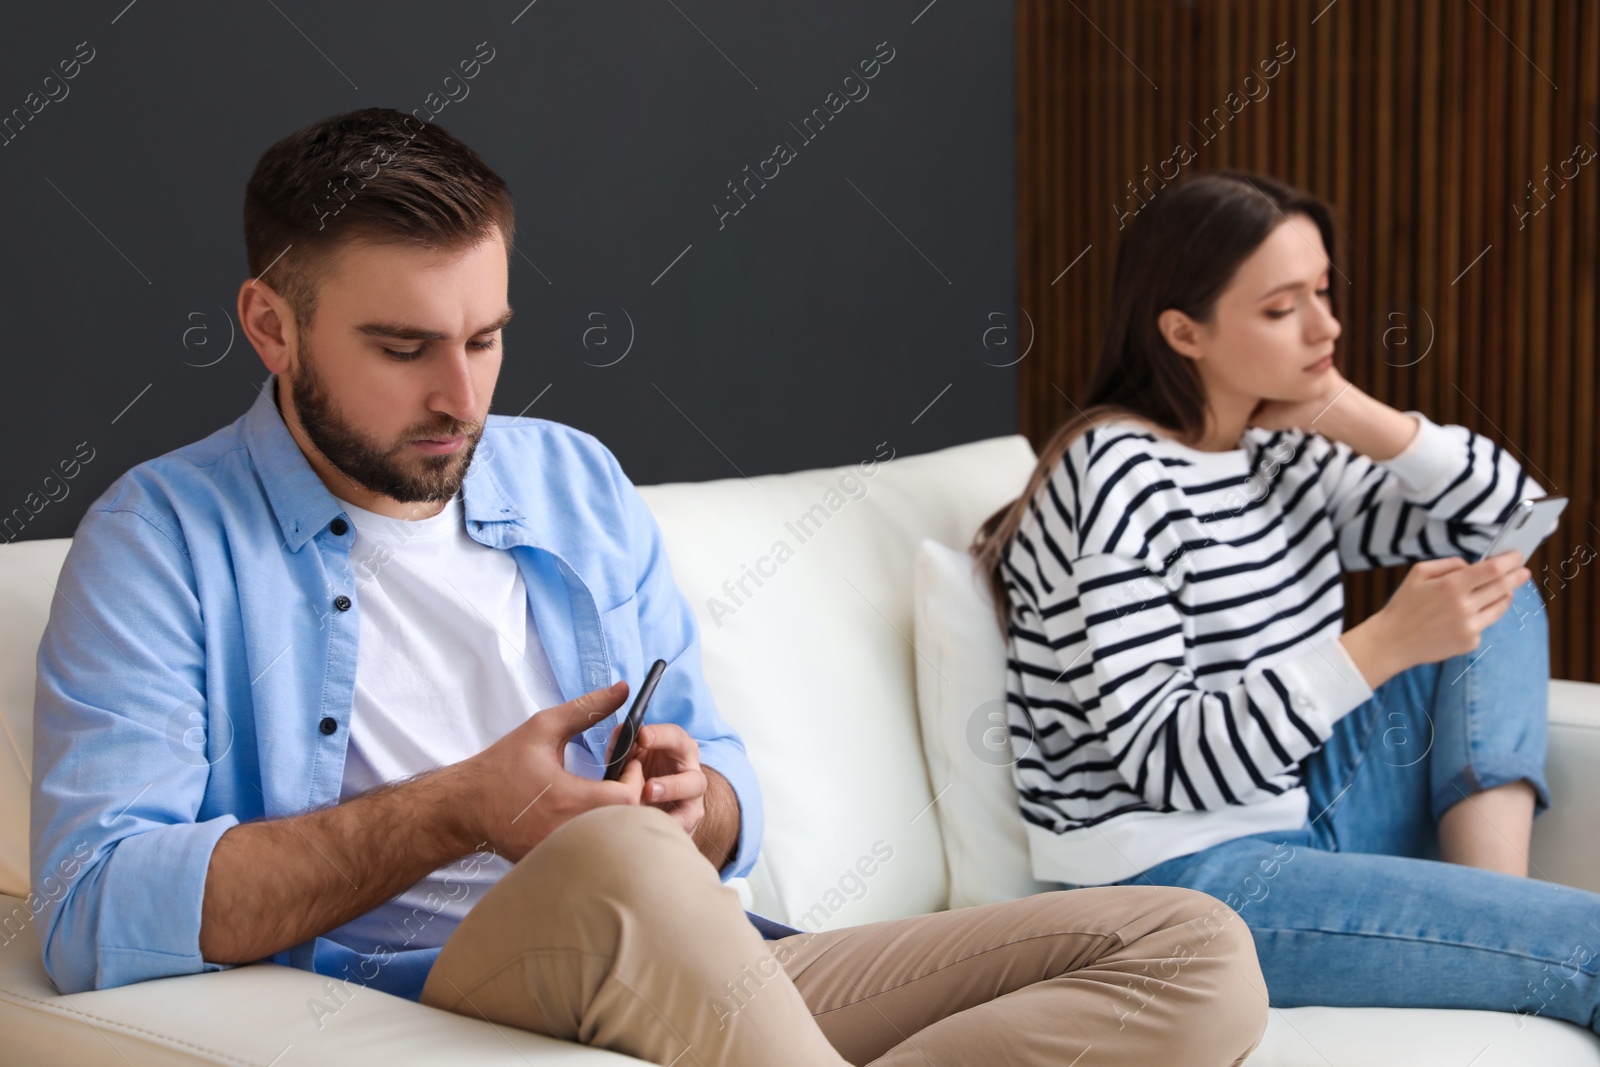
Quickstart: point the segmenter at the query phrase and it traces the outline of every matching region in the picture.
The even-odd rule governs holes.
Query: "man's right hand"
[[[487,847],[514,863],[566,821],[590,809],[606,805],[640,805],[644,778],[639,761],[630,760],[619,782],[594,781],[566,771],[564,762],[566,743],[616,711],[627,698],[628,684],[623,680],[610,687],[592,691],[569,702],[542,709],[481,752],[446,769],[456,780],[460,798],[460,819],[465,853]]]
[[[346,923],[407,889],[443,865],[489,847],[514,863],[568,819],[603,804],[640,804],[644,778],[641,762],[631,759],[620,782],[592,781],[565,770],[564,759],[567,741],[614,712],[628,694],[626,682],[541,711],[474,756],[445,767],[382,785],[340,803],[290,816],[241,822],[220,835],[210,855],[203,899],[198,948],[207,961],[238,964],[261,959]]]

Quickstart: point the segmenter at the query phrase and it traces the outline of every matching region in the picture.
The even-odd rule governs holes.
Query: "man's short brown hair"
[[[245,188],[244,231],[249,273],[270,285],[291,307],[302,336],[313,320],[320,287],[340,246],[355,241],[413,243],[443,252],[464,250],[490,238],[497,227],[505,240],[508,258],[514,233],[514,211],[508,187],[473,150],[440,127],[390,108],[370,107],[316,121],[276,142],[262,154]]]

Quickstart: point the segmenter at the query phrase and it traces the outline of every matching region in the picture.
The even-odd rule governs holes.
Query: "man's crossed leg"
[[[955,1067],[990,1062],[1010,1065],[1237,1064],[1257,1045],[1264,1030],[1268,998],[1248,929],[1235,913],[1212,897],[1179,888],[1109,887],[1047,893],[1021,900],[767,941],[750,924],[739,901],[671,817],[649,806],[607,806],[574,817],[533,849],[482,898],[447,941],[426,982],[421,1003],[678,1067],[741,1065]]]

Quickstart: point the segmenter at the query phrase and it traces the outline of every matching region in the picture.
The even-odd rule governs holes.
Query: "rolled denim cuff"
[[[1549,808],[1551,801],[1543,764],[1537,761],[1513,754],[1487,761],[1477,766],[1469,765],[1462,768],[1435,791],[1432,801],[1435,823],[1451,807],[1474,794],[1503,785],[1524,780],[1531,784],[1535,792],[1535,816]]]

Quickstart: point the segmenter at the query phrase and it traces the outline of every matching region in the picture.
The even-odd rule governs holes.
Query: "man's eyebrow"
[[[370,322],[357,325],[354,329],[358,333],[377,338],[425,341],[443,340],[447,338],[446,334],[399,322]],[[509,323],[513,315],[513,309],[508,307],[495,321],[473,332],[470,336],[478,336],[497,331]]]

